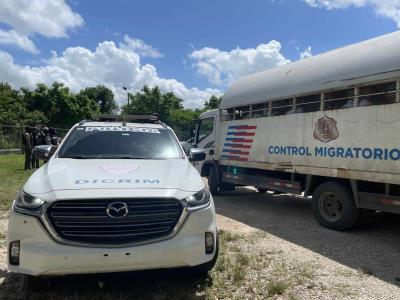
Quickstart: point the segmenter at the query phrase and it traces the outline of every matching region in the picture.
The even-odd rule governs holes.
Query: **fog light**
[[[19,265],[20,249],[20,241],[15,241],[10,243],[9,252],[9,261],[11,265]]]
[[[214,240],[213,233],[211,232],[206,232],[205,235],[205,252],[206,254],[210,254],[213,253],[214,249]]]

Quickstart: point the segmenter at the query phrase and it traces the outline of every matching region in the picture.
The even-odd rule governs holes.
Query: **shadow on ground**
[[[39,292],[34,292],[27,287],[24,283],[23,276],[4,272],[0,273],[0,278],[5,278],[0,285],[0,299],[83,299],[87,300],[102,299],[178,299],[204,299],[204,289],[208,286],[212,284],[211,278],[197,277],[192,274],[187,270],[160,270],[158,271],[148,271],[117,273],[110,274],[69,276],[64,277],[54,278],[50,281],[50,285],[43,291]]]
[[[241,188],[233,192],[230,192],[214,197],[217,213],[224,216],[262,230],[285,240],[303,247],[354,269],[362,270],[390,283],[400,286],[400,227],[400,215],[394,215],[378,213],[371,213],[363,217],[358,227],[350,231],[340,232],[329,230],[320,226],[315,220],[312,214],[310,199],[285,195],[261,194],[249,189]]]

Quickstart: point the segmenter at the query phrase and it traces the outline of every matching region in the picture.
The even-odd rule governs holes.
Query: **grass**
[[[33,171],[24,171],[24,155],[11,154],[9,155],[0,155],[0,210],[8,210],[10,207],[12,202],[16,195]]]

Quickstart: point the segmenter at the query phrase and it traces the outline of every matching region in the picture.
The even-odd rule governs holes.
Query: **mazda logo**
[[[128,206],[126,203],[122,202],[111,202],[107,207],[106,212],[109,217],[114,218],[123,218],[127,216],[129,212]]]

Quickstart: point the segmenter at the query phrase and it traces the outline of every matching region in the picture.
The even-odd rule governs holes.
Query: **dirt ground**
[[[244,232],[251,230],[259,230],[265,233],[265,238],[258,242],[283,253],[287,260],[293,259],[297,263],[311,262],[315,268],[313,283],[325,287],[316,291],[315,295],[307,295],[311,298],[323,298],[330,299],[347,297],[355,299],[400,299],[400,216],[377,213],[366,215],[356,229],[346,232],[337,232],[326,229],[317,224],[312,215],[310,200],[302,198],[284,195],[262,195],[248,189],[243,189],[215,198],[220,228],[224,228]],[[341,290],[342,297],[333,290]],[[300,294],[300,298],[307,299]]]
[[[218,214],[217,219],[219,229],[222,233],[224,252],[211,275],[211,279],[204,281],[198,281],[185,276],[167,280],[165,273],[146,275],[136,275],[128,278],[132,287],[132,280],[138,280],[137,287],[147,292],[138,294],[124,293],[124,285],[117,293],[92,295],[85,292],[71,292],[75,287],[76,281],[67,287],[68,293],[63,291],[61,296],[55,292],[35,296],[31,299],[178,299],[263,299],[267,298],[278,299],[400,299],[400,216],[374,213],[366,216],[359,227],[351,231],[345,232],[330,231],[318,225],[312,216],[309,200],[285,195],[259,194],[252,190],[243,188],[214,198]],[[30,294],[23,291],[22,276],[8,274],[6,267],[6,250],[5,235],[7,214],[3,213],[0,218],[0,299],[19,299],[30,298]],[[176,286],[179,292],[170,288],[172,279]],[[95,282],[102,288],[100,280]]]

